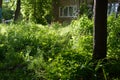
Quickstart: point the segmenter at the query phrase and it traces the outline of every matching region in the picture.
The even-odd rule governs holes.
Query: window
[[[72,16],[73,16],[73,7],[69,7],[69,15]]]
[[[67,6],[65,7],[60,7],[59,10],[59,17],[76,17],[77,15],[76,16],[77,10],[77,6]]]
[[[67,7],[63,9],[64,16],[68,16],[69,12],[68,14],[68,7]]]

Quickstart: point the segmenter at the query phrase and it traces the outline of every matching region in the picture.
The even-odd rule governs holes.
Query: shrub
[[[13,19],[13,17],[14,11],[6,7],[3,7],[2,14],[3,19],[8,20]]]
[[[93,29],[93,21],[88,19],[85,15],[79,19],[74,21],[69,25],[65,27],[63,27],[59,24],[58,23],[51,25],[51,27],[35,24],[25,23],[15,24],[5,25],[1,24],[0,27],[0,71],[1,71],[0,75],[0,79],[5,80],[3,79],[16,80],[22,80],[20,79],[29,80],[31,79],[36,80],[59,80],[57,79],[66,80],[77,80],[81,79],[86,80],[95,80],[95,79],[100,76],[96,76],[101,68],[104,72],[104,79],[108,78],[113,79],[113,80],[118,78],[119,79],[119,57],[119,34],[119,20],[120,18],[114,19],[116,18],[110,17],[108,19],[108,60],[105,64],[103,61],[105,60],[98,61],[97,66],[96,65],[94,69],[93,67],[93,63],[91,60],[93,40],[93,35],[92,37]],[[118,73],[118,75],[113,75],[111,74],[116,74],[114,73]],[[90,76],[92,78],[87,78]]]

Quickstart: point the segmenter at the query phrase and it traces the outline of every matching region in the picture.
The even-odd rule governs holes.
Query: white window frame
[[[69,6],[59,7],[59,17],[77,17],[76,12],[77,14],[77,5],[71,5]],[[72,15],[70,15],[70,14],[69,10],[70,12],[69,8],[72,7],[73,9]],[[64,11],[67,7],[67,15],[64,14]],[[62,15],[60,14],[62,13]],[[62,9],[62,12],[61,11]]]

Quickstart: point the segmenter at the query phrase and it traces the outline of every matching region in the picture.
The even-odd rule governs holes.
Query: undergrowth
[[[107,61],[104,65],[102,61],[97,62],[97,67],[93,68],[93,64],[91,60],[92,56],[93,37],[92,32],[93,34],[93,21],[89,19],[85,16],[84,16],[80,18],[80,19],[72,21],[70,25],[64,27],[60,24],[56,23],[57,24],[52,24],[49,26],[45,26],[37,24],[29,23],[15,24],[11,24],[7,25],[3,24],[0,25],[0,79],[3,80],[97,80],[97,72],[101,67],[104,73],[104,80],[119,80],[120,69],[119,68],[120,64],[119,60],[120,56],[120,49],[119,51],[120,43],[119,35],[120,27],[120,18],[118,17],[117,19],[112,16],[108,18],[108,50]]]

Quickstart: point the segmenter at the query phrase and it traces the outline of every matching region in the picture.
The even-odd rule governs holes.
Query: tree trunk
[[[15,12],[14,21],[14,22],[17,21],[20,15],[21,4],[21,0],[17,0],[17,4]]]
[[[97,60],[105,58],[107,53],[107,8],[108,0],[94,0],[94,38],[93,53],[93,59],[97,59]]]
[[[0,24],[2,21],[2,0],[0,0]]]
[[[61,1],[59,0],[52,0],[52,7],[53,11],[52,9],[53,18],[54,18],[53,22],[59,21],[59,7],[57,6],[60,6],[59,2]]]

